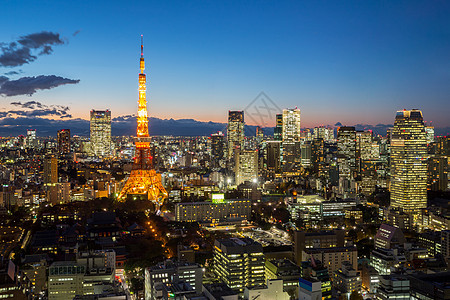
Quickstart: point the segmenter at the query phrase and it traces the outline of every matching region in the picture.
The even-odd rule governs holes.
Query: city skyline
[[[89,8],[82,4],[65,3],[58,7],[49,3],[44,7],[36,8],[34,4],[20,6],[10,1],[7,6],[8,16],[0,21],[3,26],[20,12],[25,22],[11,31],[1,33],[0,74],[2,101],[1,121],[6,126],[8,116],[32,118],[55,118],[64,122],[79,118],[89,120],[89,110],[111,109],[112,119],[135,114],[137,89],[133,66],[140,35],[144,34],[148,56],[149,117],[165,119],[188,119],[226,123],[227,110],[244,110],[263,90],[281,110],[298,106],[302,111],[302,128],[321,125],[392,124],[397,109],[422,109],[425,121],[432,121],[437,128],[449,127],[448,114],[448,74],[445,67],[449,52],[446,37],[450,23],[445,17],[450,8],[444,2],[422,7],[419,2],[385,5],[369,3],[356,6],[349,3],[339,6],[282,2],[277,7],[269,3],[243,5],[238,3],[206,5],[177,3],[176,9],[171,5],[149,3],[141,7],[130,5],[115,5],[104,7],[105,13],[92,22],[99,3]],[[17,54],[23,45],[32,50],[27,62],[11,61],[11,54]],[[71,9],[73,15],[64,22],[44,17],[63,9]],[[40,9],[46,24],[27,18],[35,9]],[[44,33],[52,33],[43,44],[29,44]],[[137,21],[133,17],[143,10],[149,17]],[[120,8],[127,11],[117,20],[111,18]],[[17,90],[17,86],[28,84],[28,90]],[[261,125],[247,117],[246,124]],[[35,77],[32,84],[24,78]],[[22,46],[14,48],[12,42]]]

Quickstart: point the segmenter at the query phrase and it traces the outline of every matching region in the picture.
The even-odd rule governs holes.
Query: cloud
[[[58,117],[62,119],[65,118],[72,118],[72,115],[67,112],[71,109],[69,107],[60,105],[46,105],[36,101],[30,101],[22,103],[18,101],[16,102],[11,102],[10,105],[17,107],[17,109],[6,111],[0,112],[0,118],[13,117],[27,117],[31,118],[42,117]]]
[[[1,47],[0,62],[0,66],[11,67],[20,66],[31,62],[35,60],[37,56],[31,54],[31,50],[28,48],[18,48],[11,45],[16,43],[11,43],[10,46],[5,47]]]
[[[8,111],[8,115],[13,115],[31,117],[44,117],[44,116],[48,117],[52,117],[56,116],[62,118],[70,118],[73,116],[69,114],[68,115],[67,111],[56,109],[58,108],[53,108],[51,109],[39,109],[28,111],[16,110],[15,112],[14,110]]]
[[[24,108],[32,109],[39,108],[43,108],[44,106],[43,107],[42,103],[35,101],[29,101],[24,103],[18,102],[12,102],[9,104],[16,106],[18,106]]]
[[[39,90],[49,89],[63,85],[68,84],[77,84],[81,80],[76,80],[65,78],[59,76],[53,75],[38,75],[40,76],[24,77],[20,78],[16,80],[10,80],[7,78],[3,76],[3,83],[0,79],[0,95],[7,96],[27,95],[31,95],[35,93]],[[6,78],[6,82],[4,79]]]
[[[3,74],[8,76],[12,75],[17,75],[23,72],[20,70],[18,71],[10,71],[6,73]]]
[[[5,76],[0,76],[0,88],[1,86],[1,85],[9,80],[9,78]]]
[[[114,122],[122,122],[131,121],[129,120],[135,121],[136,119],[136,115],[126,115],[122,116],[116,117],[111,120]]]
[[[32,62],[37,59],[37,56],[42,55],[47,55],[53,53],[53,46],[66,43],[60,37],[59,33],[55,33],[46,31],[41,31],[43,32],[34,33],[23,36],[20,37],[17,41],[9,43],[0,43],[0,66],[9,67],[14,67],[23,65]]]

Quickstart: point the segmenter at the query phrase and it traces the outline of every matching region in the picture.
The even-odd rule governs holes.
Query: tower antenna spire
[[[141,58],[143,58],[143,36],[141,33]]]

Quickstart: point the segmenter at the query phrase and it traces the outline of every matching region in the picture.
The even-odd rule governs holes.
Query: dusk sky
[[[298,107],[302,110],[302,128],[323,124],[393,124],[396,110],[416,108],[423,110],[425,120],[430,121],[437,127],[450,127],[450,1],[134,1],[18,1],[2,0],[0,6],[0,111],[16,111],[19,106],[10,103],[35,101],[52,113],[41,117],[67,117],[88,119],[90,109],[111,109],[113,117],[136,114],[137,109],[140,35],[144,34],[144,51],[146,62],[148,110],[150,116],[161,118],[189,118],[204,121],[227,122],[227,110],[243,110],[263,90],[280,109]],[[43,32],[59,34],[59,40],[48,40],[35,46],[37,34]],[[17,86],[29,81],[21,77],[34,77],[34,90],[22,92]],[[14,60],[19,53],[26,63]],[[23,47],[32,52],[24,54]]]

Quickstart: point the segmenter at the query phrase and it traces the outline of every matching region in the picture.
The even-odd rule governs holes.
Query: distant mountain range
[[[57,130],[62,129],[70,129],[72,135],[89,136],[90,132],[90,125],[88,120],[78,119],[65,119],[51,120],[43,118],[30,118],[20,117],[18,118],[4,118],[0,119],[0,136],[13,136],[26,135],[27,129],[36,129],[38,136],[56,136]],[[196,136],[207,136],[218,131],[226,132],[226,124],[224,123],[198,121],[191,119],[162,119],[150,117],[149,120],[149,131],[150,135]],[[135,116],[123,116],[112,119],[112,136],[135,135],[136,131],[136,120]],[[386,135],[386,129],[394,125],[388,124],[369,125],[364,124],[354,125],[357,130],[371,130],[376,134]],[[256,126],[250,125],[245,125],[245,132],[246,136],[254,136],[256,131]],[[450,135],[450,127],[444,128],[436,128],[436,135]],[[273,127],[267,127],[262,129],[266,135],[273,135]],[[342,124],[338,123],[331,127],[339,126]]]
[[[90,136],[90,121],[81,119],[64,119],[52,120],[41,118],[4,118],[0,120],[0,136],[13,136],[26,135],[27,129],[36,129],[37,136],[56,136],[58,129],[70,129],[72,135]],[[226,132],[226,123],[204,122],[188,119],[162,119],[150,117],[149,120],[149,131],[150,135],[198,136],[210,135],[219,131]],[[132,135],[136,135],[136,118],[133,116],[127,116],[112,119],[112,136]],[[245,134],[248,136],[254,136],[256,131],[256,126],[245,126]],[[273,135],[273,128],[263,128],[266,135]]]

